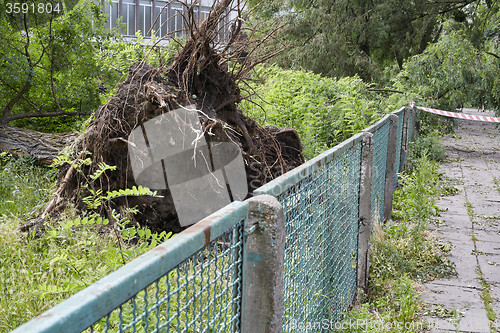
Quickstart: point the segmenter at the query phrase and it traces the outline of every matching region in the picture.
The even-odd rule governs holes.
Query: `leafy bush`
[[[417,135],[414,142],[410,143],[411,148],[410,149],[411,153],[409,159],[409,164],[410,168],[413,167],[413,161],[419,159],[425,154],[430,160],[440,162],[446,157],[445,150],[439,139],[439,135],[437,131],[433,131],[430,135],[425,136]]]
[[[251,88],[257,95],[253,97],[252,102],[244,101],[239,105],[245,113],[263,124],[281,127],[291,127],[297,130],[304,146],[304,151],[306,158],[311,158],[329,148],[355,134],[383,116],[384,112],[380,110],[381,101],[377,100],[376,95],[367,90],[370,86],[357,77],[347,77],[339,79],[326,78],[303,70],[283,70],[276,66],[269,67],[259,67],[254,78],[256,82]],[[258,107],[254,103],[260,104],[262,108]]]
[[[25,26],[19,21],[24,17],[10,17],[4,9],[0,14],[0,38],[5,47],[0,49],[0,104],[2,108],[10,109],[3,116],[9,116],[33,112],[77,112],[90,113],[99,105],[100,69],[95,58],[102,40],[111,38],[114,34],[105,28],[106,17],[101,12],[100,5],[88,0],[80,1],[72,8],[65,8],[64,14],[51,17],[53,19],[40,22],[39,17],[27,14],[24,18],[27,22]],[[54,124],[48,119],[34,118],[29,120],[19,121],[13,123],[47,131],[60,130],[64,131],[69,129],[64,120]],[[25,92],[17,98],[20,92]]]
[[[419,319],[419,314],[422,309],[422,302],[416,290],[415,282],[408,275],[403,276],[386,284],[385,294],[381,295],[372,303],[365,303],[358,306],[352,311],[347,314],[340,326],[339,332],[408,332],[421,332],[424,325]],[[400,325],[399,329],[394,326],[392,331],[386,329],[395,325]],[[354,325],[346,325],[351,322]],[[378,310],[383,309],[383,311]]]
[[[101,48],[96,56],[96,60],[101,71],[102,87],[101,104],[104,104],[115,92],[119,83],[124,81],[128,75],[130,66],[135,63],[143,61],[153,66],[157,67],[170,64],[174,56],[180,48],[180,44],[172,42],[164,46],[159,46],[153,47],[147,45],[153,45],[158,41],[154,38],[151,39],[150,44],[146,45],[140,32],[138,31],[134,40],[130,41],[125,41],[121,39],[104,40]]]
[[[437,42],[428,46],[423,53],[410,58],[404,65],[404,69],[395,77],[395,85],[398,89],[415,93],[419,97],[417,101],[427,106],[450,110],[468,105],[479,107],[484,106],[491,109],[500,110],[500,69],[497,59],[490,54],[477,50],[461,31],[458,31],[449,23]]]

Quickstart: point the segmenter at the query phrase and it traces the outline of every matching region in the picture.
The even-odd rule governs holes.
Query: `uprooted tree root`
[[[231,1],[222,0],[213,8],[208,18],[199,27],[191,26],[191,38],[186,42],[169,67],[163,68],[154,68],[144,63],[138,63],[131,67],[127,80],[119,86],[117,91],[107,104],[97,110],[80,143],[74,146],[73,158],[89,151],[93,163],[89,166],[82,166],[82,173],[67,169],[63,173],[64,196],[84,209],[81,198],[88,194],[88,188],[82,187],[86,180],[85,176],[94,173],[100,161],[116,167],[116,171],[104,173],[94,186],[104,192],[120,189],[130,188],[136,184],[132,172],[127,140],[133,129],[151,119],[183,106],[196,105],[206,142],[234,142],[240,147],[245,164],[249,192],[304,162],[300,140],[295,130],[289,128],[263,127],[242,113],[237,106],[242,98],[236,75],[228,71],[228,61],[213,46],[219,23]],[[180,230],[172,198],[168,189],[157,192],[164,198],[146,197],[131,197],[118,199],[101,207],[101,213],[109,216],[110,210],[122,207],[137,207],[139,212],[134,219],[154,230],[170,230],[176,232]]]

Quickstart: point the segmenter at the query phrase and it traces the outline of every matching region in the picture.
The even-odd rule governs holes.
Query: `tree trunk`
[[[30,155],[43,164],[50,164],[54,158],[58,155],[63,148],[71,143],[78,137],[79,133],[74,132],[68,133],[61,133],[51,134],[0,124],[0,150],[6,151],[19,156],[26,156]]]

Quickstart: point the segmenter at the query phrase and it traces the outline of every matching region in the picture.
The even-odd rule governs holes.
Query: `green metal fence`
[[[266,296],[256,296],[255,291],[267,277],[253,279],[252,270],[268,260],[247,248],[251,237],[261,237],[273,232],[253,224],[255,219],[269,219],[263,208],[249,208],[249,202],[234,202],[208,217],[19,328],[15,332],[240,332],[250,326],[241,322],[248,320],[270,323],[268,331],[299,332],[304,325],[315,325],[325,320],[331,323],[340,321],[355,299],[359,271],[358,252],[360,245],[360,208],[361,192],[367,193],[365,203],[371,198],[371,215],[365,223],[383,219],[386,182],[397,187],[397,175],[392,179],[387,169],[390,153],[396,154],[394,169],[397,173],[405,164],[407,141],[412,136],[414,109],[397,110],[397,132],[394,140],[390,141],[391,119],[388,115],[364,131],[373,134],[373,145],[366,146],[367,133],[360,133],[254,191],[256,201],[262,193],[272,195],[284,218],[284,252],[278,252],[282,257],[266,267],[281,272],[272,287],[280,295],[273,304],[280,309],[274,318],[265,318],[267,313],[245,313],[245,309],[256,309]],[[273,242],[279,238],[268,235],[268,249],[278,248]],[[368,150],[373,158],[373,163],[368,166],[366,155]],[[254,290],[249,293],[245,286],[253,285]],[[372,184],[368,192],[364,192],[366,184]]]
[[[297,323],[317,323],[326,318],[335,321],[340,320],[355,296],[357,269],[358,203],[360,180],[362,134],[358,134],[345,142],[256,190],[255,194],[270,194],[277,197],[283,206],[285,217],[284,312],[284,332],[292,332]]]
[[[389,131],[390,123],[388,115],[376,123],[365,130],[374,135],[373,175],[372,200],[372,217],[378,216],[378,222],[383,220],[384,203],[386,171],[389,140]]]
[[[247,215],[248,203],[235,202],[213,215],[138,258],[24,325],[15,331],[27,332],[108,332],[237,332],[240,325],[242,290],[242,280],[243,228]]]

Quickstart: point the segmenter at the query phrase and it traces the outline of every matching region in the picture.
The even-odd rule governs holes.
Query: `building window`
[[[147,0],[140,0],[139,5],[139,10],[138,25],[137,29],[142,31],[143,36],[150,37],[151,35],[151,28],[152,23],[151,19],[152,13],[152,2]]]
[[[169,18],[169,32],[175,37],[180,37],[184,34],[185,34],[184,30],[183,13],[183,5],[174,3],[170,5]]]
[[[184,6],[177,2],[172,2],[165,0],[102,0],[104,11],[108,17],[107,26],[110,30],[117,27],[117,22],[120,17],[125,26],[124,36],[135,36],[137,31],[141,31],[142,35],[147,38],[151,37],[151,30],[157,37],[164,37],[169,35],[178,38],[186,35],[186,26],[183,18],[187,15],[187,10]],[[209,16],[212,7],[198,4],[194,9],[194,21],[198,25]],[[225,30],[224,23],[229,20],[226,17],[219,25],[219,32],[216,38],[216,42],[225,39]]]
[[[104,11],[108,18],[107,24],[107,28],[112,29],[117,27],[118,14],[118,10],[119,6],[118,0],[114,0],[110,3],[105,3],[104,7]]]
[[[208,17],[211,10],[211,7],[201,6],[200,11],[200,16],[199,20],[200,24],[202,22]]]
[[[167,35],[168,33],[168,7],[166,2],[162,1],[156,1],[154,15],[153,19],[154,25],[155,34],[158,36],[162,37]]]
[[[135,0],[122,0],[122,13],[123,21],[126,25],[126,35],[129,36],[134,36],[136,31],[135,24],[136,11],[136,7]]]

